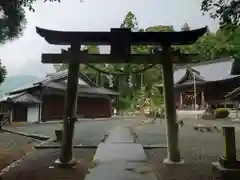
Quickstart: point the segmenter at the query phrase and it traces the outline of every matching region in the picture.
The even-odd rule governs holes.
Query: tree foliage
[[[237,33],[234,33],[238,30],[237,26],[233,25],[230,25],[219,28],[219,30],[215,33],[213,33],[209,31],[203,36],[196,41],[196,43],[190,45],[178,46],[182,53],[194,53],[199,54],[196,58],[201,61],[211,60],[216,59],[222,57],[232,56],[236,53],[236,49],[234,53],[233,49],[237,47],[232,42],[235,37],[236,40]],[[183,25],[182,30],[184,30],[184,29],[186,25]]]
[[[0,61],[0,84],[3,83],[4,79],[5,80],[7,73],[6,67],[2,65],[1,59]]]
[[[30,10],[31,11],[35,11],[35,10],[32,5],[37,0],[0,0],[0,45],[5,43],[5,42],[9,40],[14,40],[12,39],[17,38],[22,35],[24,29],[26,24],[25,12],[26,8]],[[40,0],[43,2],[60,2],[60,0]],[[84,0],[80,0],[81,3]]]
[[[188,23],[184,23],[182,27],[181,28],[182,31],[189,31],[190,29],[190,25],[189,27]]]
[[[144,31],[149,32],[173,32],[174,30],[173,26],[160,25],[158,26],[154,26],[146,28],[146,30]]]
[[[6,42],[7,40],[11,40],[20,36],[21,35],[24,28],[24,26],[26,22],[25,17],[25,13],[23,7],[19,2],[18,0],[1,0],[0,3],[0,44],[2,44]]]
[[[26,24],[25,12],[24,8],[28,8],[30,11],[34,11],[32,4],[37,0],[1,0],[0,3],[0,45],[5,43],[5,42],[9,40],[14,40],[12,39],[17,38],[22,35],[24,29]],[[58,0],[48,0],[49,1],[57,1],[61,2]],[[48,1],[46,0],[41,0],[44,2]]]
[[[231,24],[235,25],[239,25],[240,21],[240,1],[238,0],[203,0],[201,6],[201,10],[204,12],[209,12],[211,17],[215,19],[218,18],[219,20],[220,25],[227,25]]]

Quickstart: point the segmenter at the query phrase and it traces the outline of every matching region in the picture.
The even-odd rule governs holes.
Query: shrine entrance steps
[[[119,126],[109,132],[104,142],[99,144],[96,153],[94,157],[95,167],[89,170],[89,174],[87,174],[85,180],[130,180],[158,180],[155,174],[152,170],[149,163],[147,161],[147,157],[144,151],[142,144],[136,144],[136,137],[134,133],[130,127]]]

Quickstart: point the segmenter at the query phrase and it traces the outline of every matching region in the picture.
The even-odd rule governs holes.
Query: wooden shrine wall
[[[105,98],[87,97],[80,97],[78,98],[77,109],[77,116],[83,118],[106,118],[111,117],[111,105],[110,100]],[[44,95],[43,97],[42,112],[42,120],[47,121],[55,120],[59,120],[63,119],[64,115],[64,106],[65,106],[64,102],[65,100],[64,95]]]
[[[109,99],[103,98],[94,98],[80,97],[79,99],[78,97],[77,114],[79,117],[88,118],[106,118],[111,117],[111,103]]]
[[[197,87],[196,89],[198,93],[197,94],[197,104],[200,105],[201,105],[201,94],[198,92],[204,92],[204,97],[205,103],[210,104],[217,104],[220,102],[224,102],[225,100],[224,96],[238,87],[239,81],[239,79],[235,79],[231,80],[228,80],[224,82],[217,82],[212,84],[202,85],[201,87]],[[175,89],[175,95],[176,105],[179,106],[180,104],[180,93],[186,94],[186,92],[191,91],[193,91],[193,87],[185,87],[187,88]],[[183,104],[190,104],[194,103],[194,100],[190,100],[189,98],[184,98],[183,96]]]

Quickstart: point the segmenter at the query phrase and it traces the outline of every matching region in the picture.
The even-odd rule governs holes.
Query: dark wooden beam
[[[78,52],[80,53],[76,53],[72,54],[70,53],[56,54],[42,54],[42,62],[44,63],[48,63],[55,64],[64,63],[77,62],[82,64],[89,63],[113,63],[111,64],[118,63],[126,63],[145,64],[162,64],[162,62],[164,58],[164,56],[162,52],[158,52],[155,54],[134,54],[128,55],[127,59],[117,58],[116,57],[111,55],[112,54],[88,54],[84,52]],[[182,55],[177,55],[173,57],[173,63],[187,63],[191,62],[195,55],[188,54]]]
[[[186,45],[194,43],[201,36],[206,33],[208,27],[204,27],[199,29],[186,31],[172,32],[134,32],[126,33],[126,29],[127,28],[118,28],[118,32],[116,32],[116,28],[110,30],[112,31],[110,32],[78,31],[58,31],[45,29],[37,27],[36,28],[37,33],[44,38],[50,44],[63,45],[67,45],[78,42],[82,44],[91,45],[110,45],[117,41],[121,41],[122,38],[128,40],[133,46],[134,44],[151,45],[167,44],[174,45]],[[123,31],[125,32],[125,36],[121,36]]]

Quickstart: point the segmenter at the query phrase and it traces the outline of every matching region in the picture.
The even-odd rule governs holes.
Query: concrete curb
[[[56,149],[62,147],[59,145],[48,145],[41,144],[37,145],[33,148],[38,149]],[[163,148],[167,148],[167,145],[161,144],[163,145],[159,145],[155,144],[157,145],[143,145],[143,148],[146,149],[154,149]],[[73,148],[84,148],[88,149],[87,148],[91,149],[96,148],[99,146],[97,145],[74,145]]]
[[[163,148],[167,148],[167,145],[165,144],[154,144],[152,145],[143,145],[143,148],[146,149],[154,149]]]
[[[36,149],[56,149],[62,147],[59,145],[37,145],[33,147]],[[80,148],[89,148],[90,149],[97,148],[97,145],[73,145],[73,148],[77,149]]]
[[[34,134],[29,134],[21,132],[17,132],[12,130],[7,130],[9,129],[2,128],[2,130],[7,132],[23,136],[38,140],[42,141],[46,141],[50,139],[52,138],[46,136]]]

